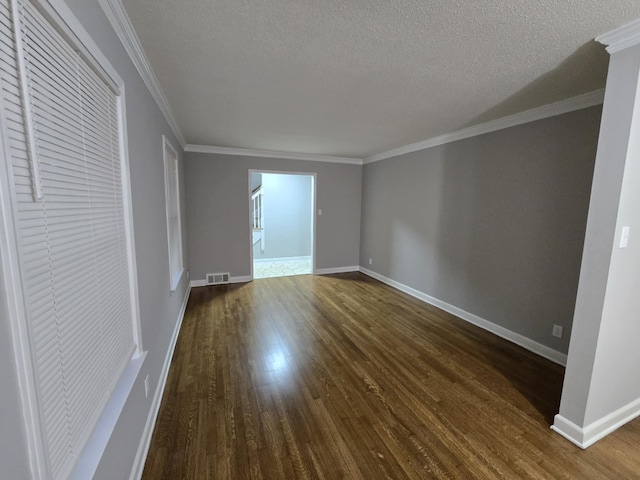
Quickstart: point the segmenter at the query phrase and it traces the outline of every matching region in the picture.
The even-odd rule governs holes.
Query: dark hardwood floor
[[[197,288],[192,291],[144,471],[144,480],[215,479],[496,479],[640,479],[640,423],[636,420],[584,451],[548,429],[559,404],[563,368],[359,273],[330,276],[303,276],[258,280],[250,284]]]

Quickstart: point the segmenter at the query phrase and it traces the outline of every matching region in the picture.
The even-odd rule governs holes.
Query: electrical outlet
[[[147,375],[144,381],[145,395],[146,398],[148,398],[149,388],[149,375]]]
[[[552,335],[559,338],[562,338],[563,328],[562,326],[558,325],[554,325],[553,328]]]
[[[368,260],[369,265],[372,265],[373,261],[372,258],[369,258],[369,262]]]

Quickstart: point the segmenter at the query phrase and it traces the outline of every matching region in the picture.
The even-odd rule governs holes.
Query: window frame
[[[83,450],[76,467],[84,472],[95,471],[109,438],[99,434],[114,427],[125,401],[144,362],[147,353],[143,350],[140,317],[137,265],[136,259],[126,117],[125,83],[63,0],[28,0],[42,12],[54,28],[78,51],[81,56],[106,84],[118,91],[117,108],[125,236],[131,303],[132,332],[135,349],[133,356],[118,382],[112,395],[116,402],[109,401],[98,423]],[[13,180],[11,148],[7,134],[5,103],[0,98],[0,165],[0,224],[5,228],[0,228],[0,273],[3,277],[19,387],[23,411],[30,468],[35,478],[50,479],[40,407],[39,389],[35,373],[31,342],[27,301],[23,286],[23,276],[17,226],[15,187]],[[7,0],[12,16],[15,2]]]
[[[175,292],[179,284],[185,271],[184,264],[183,233],[182,208],[180,182],[180,159],[177,151],[169,141],[165,135],[163,135],[163,156],[165,187],[165,205],[167,228],[167,238],[169,269],[170,292]],[[172,238],[177,238],[177,246],[173,245]],[[173,196],[171,190],[174,185],[176,187]],[[176,220],[174,223],[173,214],[174,208]],[[175,161],[175,168],[169,163]],[[172,232],[172,228],[177,228],[177,232]],[[172,200],[175,200],[175,205],[170,204]],[[179,258],[173,259],[174,254]]]

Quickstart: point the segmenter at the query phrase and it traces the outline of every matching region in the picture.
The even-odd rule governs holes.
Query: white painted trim
[[[190,287],[193,288],[207,286],[206,279],[202,279],[200,280],[192,280],[190,283]]]
[[[264,258],[254,259],[254,263],[260,263],[283,262],[306,261],[312,260],[312,256],[298,256],[296,257],[290,257],[268,258]]]
[[[230,284],[243,283],[247,283],[252,281],[254,279],[249,275],[245,276],[235,276],[230,277],[230,281],[229,282]]]
[[[549,360],[562,366],[566,366],[567,355],[550,348],[526,337],[480,317],[445,302],[413,288],[360,266],[359,270],[363,273],[423,301],[439,308],[483,329],[520,346]]]
[[[582,429],[577,425],[558,414],[554,418],[554,424],[549,428],[573,443],[577,446],[584,449],[583,437],[584,437]]]
[[[180,179],[180,158],[177,151],[166,136],[162,134],[165,193],[165,208],[167,229],[168,255],[168,264],[170,273],[169,282],[171,293],[176,290],[185,271],[184,266],[184,253],[182,241],[184,223],[182,219],[182,213]],[[172,237],[170,211],[175,206],[170,204],[171,182],[175,179],[177,208],[178,224],[178,252],[180,263],[178,270],[172,273],[173,258],[171,258],[172,250],[171,239]],[[175,157],[175,173],[168,162],[171,160],[170,156]],[[175,174],[175,178],[170,177]]]
[[[317,217],[318,207],[318,200],[317,202],[318,194],[318,182],[317,173],[314,173],[312,179],[312,194],[311,217],[312,224],[311,225],[311,233],[312,237],[311,246],[311,254],[312,260],[311,271],[312,275],[316,270],[317,264],[317,227],[318,221]]]
[[[341,267],[324,268],[316,269],[314,273],[316,275],[327,275],[332,274],[352,272],[356,272],[360,270],[360,266],[345,266]]]
[[[343,157],[314,154],[275,151],[235,148],[212,146],[205,145],[187,144],[184,148],[186,152],[240,156],[293,160],[348,164],[363,165],[363,159],[351,157]]]
[[[252,281],[254,278],[254,256],[253,251],[254,247],[253,238],[253,209],[254,205],[253,200],[252,179],[252,175],[255,171],[249,168],[247,179],[248,199],[249,197],[248,207],[249,223],[248,221],[249,235],[249,257],[250,277]],[[262,236],[263,242],[265,238],[266,239],[264,230],[263,231]],[[264,202],[261,207],[264,208]],[[261,190],[263,187],[261,184]]]
[[[191,290],[190,284],[186,291],[185,295],[169,345],[158,381],[151,406],[148,415],[131,471],[130,480],[141,480],[144,467],[162,399],[165,389],[170,367],[185,314]]]
[[[450,133],[369,156],[364,159],[364,164],[371,163],[409,153],[433,147],[488,133],[539,120],[602,104],[604,99],[604,89],[595,91],[512,115],[463,129]]]
[[[184,149],[186,142],[179,125],[176,120],[169,103],[152,68],[144,50],[127,14],[120,0],[99,0],[99,3],[141,77],[180,144]]]
[[[142,355],[144,351],[142,337],[138,279],[136,249],[134,228],[132,190],[131,183],[127,127],[126,104],[126,88],[118,76],[120,91],[118,110],[118,118],[120,122],[120,152],[122,164],[122,183],[124,207],[124,212],[125,234],[127,242],[127,259],[129,263],[129,276],[132,317],[134,321],[133,332],[138,355]]]
[[[583,428],[570,421],[559,414],[554,417],[554,423],[551,427],[554,431],[558,433],[583,449],[585,449],[622,426],[640,416],[640,399],[637,399]]]
[[[635,20],[599,36],[595,38],[596,41],[607,46],[606,50],[611,54],[615,53],[630,47],[640,44],[640,19]]]

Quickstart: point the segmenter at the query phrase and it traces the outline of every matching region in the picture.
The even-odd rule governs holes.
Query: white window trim
[[[183,234],[183,228],[180,181],[180,165],[179,156],[176,149],[172,145],[164,134],[163,137],[163,160],[165,176],[165,204],[167,227],[167,239],[169,267],[170,292],[174,292],[177,288],[185,271],[184,264],[184,255],[182,238]],[[170,160],[167,155],[167,150],[176,158],[176,194],[178,222],[178,251],[180,264],[176,272],[172,272],[172,266],[173,262],[171,256],[172,249],[171,238],[171,222],[170,213],[171,209],[170,200],[170,177],[169,179],[170,169],[168,163]]]
[[[122,167],[122,182],[127,250],[129,266],[133,337],[136,347],[133,357],[112,396],[115,401],[108,403],[104,414],[84,450],[73,477],[79,473],[95,472],[110,435],[118,419],[135,379],[143,364],[146,354],[143,350],[142,342],[135,247],[126,121],[125,86],[122,79],[63,0],[30,0],[49,16],[51,23],[59,28],[78,49],[85,59],[92,65],[111,87],[119,91],[120,144]],[[0,100],[0,154],[6,159],[0,163],[0,225],[0,257],[6,292],[10,323],[25,425],[30,466],[35,479],[49,479],[43,436],[42,420],[39,411],[38,389],[34,373],[26,300],[22,287],[22,277],[15,215],[15,193],[11,163],[11,153],[4,123],[5,114],[3,102]]]

